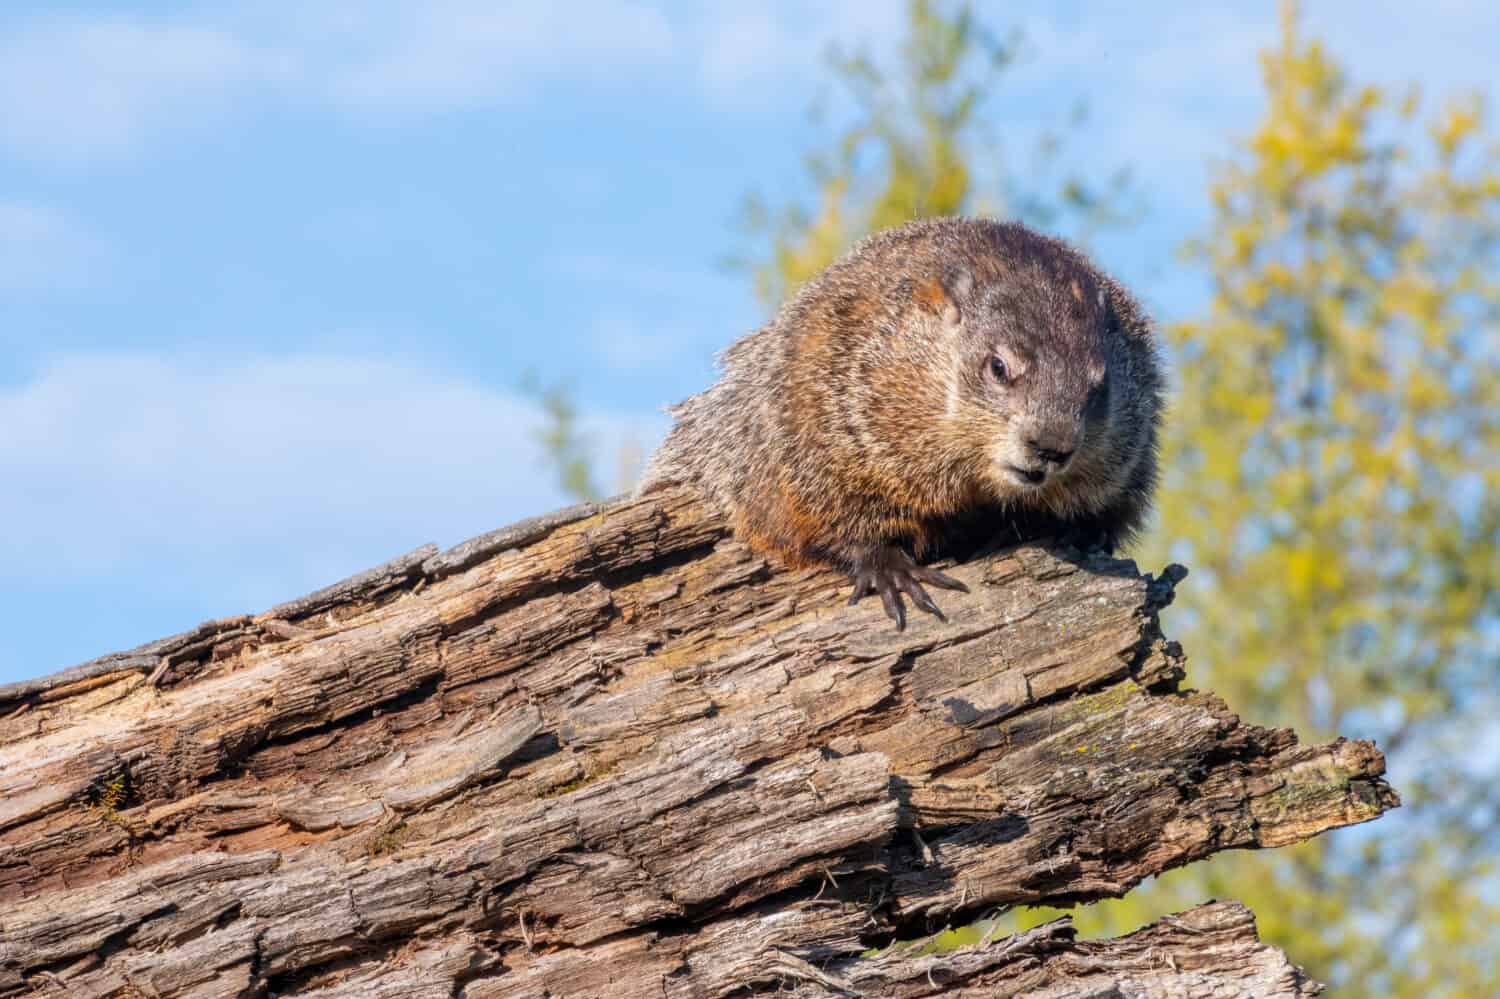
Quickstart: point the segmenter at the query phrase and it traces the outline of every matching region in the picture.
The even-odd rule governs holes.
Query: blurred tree
[[[555,470],[558,484],[567,495],[581,502],[592,502],[603,498],[603,493],[595,481],[593,470],[593,441],[579,427],[577,408],[567,387],[561,383],[544,384],[534,375],[528,375],[521,382],[522,393],[533,400],[541,411],[542,423],[532,431],[533,438],[541,450],[544,461]]]
[[[833,75],[852,107],[851,122],[835,135],[829,147],[808,153],[805,164],[815,192],[812,206],[797,200],[776,209],[752,195],[744,206],[743,223],[750,240],[765,247],[729,261],[752,274],[757,295],[771,310],[865,234],[915,218],[959,214],[1004,214],[1052,227],[1067,224],[1080,236],[1095,226],[1125,221],[1132,213],[1129,174],[1124,168],[1099,181],[1068,175],[1061,166],[1065,132],[1077,130],[1087,119],[1082,104],[1059,129],[1041,134],[1025,177],[1009,169],[986,106],[998,91],[997,80],[1023,53],[1019,33],[1000,40],[977,19],[972,5],[909,0],[906,33],[891,66],[866,51],[829,53]]]
[[[1321,45],[1298,37],[1295,5],[1286,4],[1279,46],[1262,56],[1267,107],[1259,127],[1212,183],[1213,223],[1187,255],[1210,276],[1214,295],[1203,315],[1166,330],[1180,378],[1167,442],[1158,531],[1143,558],[1152,564],[1177,556],[1195,571],[1168,626],[1191,653],[1192,678],[1248,714],[1319,739],[1338,733],[1374,737],[1387,752],[1407,809],[1371,827],[1338,833],[1288,851],[1228,856],[1169,875],[1151,889],[1081,915],[1096,932],[1117,932],[1155,914],[1212,896],[1242,898],[1258,913],[1262,932],[1320,978],[1357,995],[1428,997],[1500,995],[1500,883],[1495,866],[1500,653],[1500,146],[1486,136],[1479,100],[1454,102],[1423,120],[1415,91],[1401,99],[1351,81]]]

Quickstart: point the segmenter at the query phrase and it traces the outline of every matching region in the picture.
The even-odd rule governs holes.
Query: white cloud
[[[712,106],[799,114],[824,76],[822,55],[831,40],[889,51],[904,31],[904,3],[847,0],[811,5],[784,0],[694,7],[615,0],[579,0],[566,6],[486,0],[327,0],[313,5],[286,0],[239,0],[169,17],[113,15],[12,16],[0,41],[0,142],[26,157],[76,162],[129,154],[173,131],[200,126],[256,102],[341,109],[369,122],[533,99],[538,84],[560,80],[595,88],[602,97],[648,79]],[[1026,26],[1038,58],[1005,85],[1032,83],[1037,103],[1055,106],[1059,86],[1067,94],[1092,91],[1119,108],[1099,138],[1125,141],[1128,153],[1170,153],[1223,135],[1222,100],[1258,92],[1256,49],[1276,37],[1274,8],[1248,2],[1172,10],[1169,16],[1142,16],[1137,7],[1067,8],[1031,3],[988,14],[990,26],[1005,29],[1014,18]],[[1452,37],[1483,38],[1500,32],[1500,7],[1444,2],[1439,17],[1428,7],[1383,9],[1375,15],[1347,0],[1309,6],[1303,20],[1344,61],[1389,83],[1418,77],[1440,89],[1493,84],[1485,46],[1452,46]]]
[[[334,61],[321,85],[332,99],[366,109],[428,111],[488,104],[524,96],[530,82],[553,77],[607,84],[623,69],[650,65],[668,57],[674,45],[674,32],[662,12],[624,0],[593,0],[561,7],[547,4],[497,4],[483,0],[442,0],[423,4],[358,4],[343,7],[342,30],[352,34],[352,46],[330,47],[328,34],[300,35],[295,44],[320,66],[330,54]],[[357,49],[349,58],[338,59],[337,52],[350,47]]]
[[[437,0],[422,4],[378,0],[334,0],[317,4],[245,1],[172,19],[112,15],[35,18],[10,24],[0,45],[0,141],[25,157],[82,164],[129,155],[177,130],[196,127],[254,101],[339,108],[368,121],[505,104],[533,97],[536,85],[557,80],[613,92],[640,80],[701,88],[714,104],[766,103],[767,94],[796,95],[799,111],[829,39],[892,38],[901,24],[902,5],[843,1],[808,11],[796,5],[721,7],[670,17],[658,6],[625,0],[581,0],[564,8],[543,4],[497,4],[487,0]]]
[[[824,57],[830,44],[836,42],[845,49],[868,45],[884,52],[904,31],[906,5],[885,0],[836,0],[814,5],[781,0],[750,5],[712,5],[696,24],[698,73],[711,97],[720,104],[766,106],[768,94],[779,99],[796,98],[790,110],[800,113],[812,96],[814,83],[824,75]]]
[[[531,403],[463,379],[395,361],[323,356],[209,365],[141,356],[84,355],[64,359],[27,384],[0,393],[0,522],[26,526],[0,534],[0,582],[129,579],[169,592],[207,588],[246,608],[296,595],[428,541],[448,544],[565,502],[529,435],[539,417]],[[614,479],[613,455],[624,442],[651,445],[663,431],[663,420],[595,414],[586,417],[601,457],[600,479]]]
[[[46,159],[85,161],[118,155],[163,132],[227,110],[232,96],[277,82],[289,69],[275,53],[260,51],[219,28],[153,22],[113,17],[68,17],[35,22],[7,32],[0,44],[0,141],[23,154]]]
[[[24,201],[0,200],[0,294],[8,294],[74,289],[92,283],[108,255],[102,242],[81,226],[48,206]]]
[[[660,64],[675,45],[671,25],[659,11],[622,0],[590,0],[562,9],[543,4],[497,4],[484,0],[439,0],[422,4],[341,1],[310,6],[284,1],[220,7],[213,19],[199,13],[174,20],[109,15],[40,18],[11,24],[0,44],[0,142],[27,158],[83,164],[128,155],[172,132],[226,116],[252,101],[345,108],[365,117],[453,110],[518,99],[544,79],[584,80],[614,86],[622,69]]]

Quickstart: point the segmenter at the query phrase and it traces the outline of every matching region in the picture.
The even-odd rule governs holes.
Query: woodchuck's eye
[[[992,358],[989,363],[989,373],[998,381],[1003,383],[1008,381],[1008,369],[1005,363],[999,356]]]

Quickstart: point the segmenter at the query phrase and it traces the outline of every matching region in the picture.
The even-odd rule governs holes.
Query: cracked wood
[[[1115,942],[1078,943],[1063,923],[948,954],[865,953],[892,938],[919,936],[1006,905],[1079,902],[1123,893],[1147,877],[1227,848],[1275,847],[1377,816],[1397,803],[1375,746],[1354,741],[1304,747],[1290,732],[1246,726],[1214,695],[1182,690],[1184,654],[1157,627],[1181,569],[1142,577],[1133,564],[1039,540],[984,552],[952,570],[972,592],[943,594],[947,625],[921,615],[897,634],[872,602],[846,609],[844,579],[826,571],[780,571],[740,546],[691,492],[676,491],[551,514],[438,552],[431,546],[266,613],[226,619],[46,678],[0,688],[0,995],[62,988],[85,995],[230,996],[267,994],[708,996],[788,987],[800,994],[1053,994],[1309,995],[1312,989],[1278,953],[1257,943],[1248,912],[1209,905]]]

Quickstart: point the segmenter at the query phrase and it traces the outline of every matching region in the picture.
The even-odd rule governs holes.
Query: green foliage
[[[122,772],[106,780],[96,783],[91,789],[90,795],[92,805],[108,817],[113,818],[122,806],[126,804],[130,796],[128,775]]]
[[[1403,835],[1394,841],[1374,829],[1329,836],[1296,850],[1218,860],[1173,882],[1176,894],[1236,894],[1261,913],[1262,930],[1326,980],[1355,985],[1362,994],[1469,996],[1500,992],[1500,924],[1493,868],[1494,762],[1472,756],[1494,717],[1500,582],[1500,283],[1500,148],[1486,138],[1479,101],[1453,102],[1422,121],[1414,93],[1400,99],[1352,81],[1321,46],[1297,36],[1295,8],[1285,7],[1280,45],[1262,57],[1267,106],[1261,124],[1212,184],[1213,223],[1187,253],[1213,280],[1214,296],[1204,315],[1168,328],[1181,376],[1167,444],[1159,532],[1147,561],[1181,553],[1197,573],[1168,624],[1192,653],[1194,678],[1258,721],[1291,725],[1309,739],[1351,733],[1374,736],[1399,765],[1394,780],[1412,812],[1392,819]]]
[[[409,834],[409,830],[405,821],[400,821],[382,831],[370,841],[367,847],[367,855],[373,858],[397,852],[405,842]]]
[[[1500,464],[1499,286],[1495,276],[1500,233],[1500,148],[1485,148],[1478,103],[1449,105],[1420,129],[1414,100],[1393,102],[1375,87],[1354,87],[1318,44],[1299,41],[1289,11],[1281,46],[1263,58],[1269,102],[1265,118],[1238,158],[1223,167],[1210,192],[1216,212],[1210,233],[1188,252],[1213,278],[1215,295],[1205,315],[1167,329],[1181,372],[1166,458],[1161,543],[1186,543],[1199,578],[1182,624],[1214,682],[1237,706],[1321,736],[1351,725],[1381,731],[1388,748],[1402,748],[1492,684],[1494,662],[1483,655],[1484,622],[1496,623]]]
[[[532,433],[547,463],[555,469],[559,486],[570,496],[582,502],[594,502],[604,497],[596,483],[593,472],[594,459],[592,442],[579,426],[577,408],[570,391],[561,384],[542,385],[535,377],[527,377],[522,386],[524,393],[533,399],[541,409],[544,423]]]
[[[122,830],[128,835],[132,835],[132,828],[120,811],[132,805],[135,794],[128,771],[122,771],[95,782],[89,789],[87,810],[109,824]]]
[[[758,297],[770,309],[839,256],[854,241],[868,233],[917,218],[957,214],[1010,214],[1048,225],[1071,220],[1085,229],[1125,218],[1121,205],[1128,192],[1128,175],[1122,170],[1100,183],[1066,175],[1045,185],[1023,184],[1018,176],[1004,172],[1005,155],[993,133],[994,119],[985,113],[1002,74],[1022,54],[1022,40],[1016,33],[1002,40],[986,31],[971,5],[909,0],[907,32],[893,66],[883,65],[868,52],[830,52],[830,68],[854,109],[852,123],[835,135],[828,147],[807,155],[807,170],[817,193],[811,206],[796,201],[774,211],[759,197],[748,198],[743,217],[751,239],[767,243],[763,256],[739,258],[733,262],[751,271]],[[1034,153],[1033,176],[1057,178],[1063,142],[1059,131],[1043,134]],[[1086,117],[1081,105],[1064,127],[1077,130]]]

